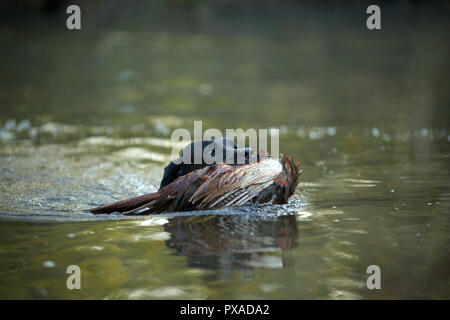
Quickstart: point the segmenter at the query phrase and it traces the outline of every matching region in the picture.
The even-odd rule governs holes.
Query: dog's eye
[[[215,155],[215,149],[213,149],[210,154],[213,158]]]

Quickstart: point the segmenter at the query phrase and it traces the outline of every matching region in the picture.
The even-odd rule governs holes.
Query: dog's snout
[[[255,163],[259,161],[259,157],[258,153],[257,153],[251,148],[245,148],[245,163],[247,164],[251,163]]]
[[[245,159],[246,161],[250,159],[251,154],[252,150],[248,148],[245,148]]]

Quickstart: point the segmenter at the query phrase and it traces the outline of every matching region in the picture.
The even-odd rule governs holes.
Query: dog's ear
[[[161,182],[160,189],[174,181],[178,176],[178,172],[180,168],[181,164],[178,164],[178,165],[171,161],[165,168],[164,170],[164,174],[163,178]]]

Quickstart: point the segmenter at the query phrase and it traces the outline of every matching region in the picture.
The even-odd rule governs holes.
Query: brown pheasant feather
[[[294,192],[297,185],[300,172],[298,163],[294,163],[293,158],[283,155],[280,161],[273,160],[267,153],[260,153],[260,162],[246,165],[234,166],[223,163],[217,164],[193,171],[177,179],[157,192],[117,202],[112,204],[99,207],[89,210],[93,213],[110,213],[115,211],[130,215],[134,214],[149,214],[167,212],[186,211],[215,208],[227,206],[238,206],[251,202],[259,202],[286,203],[288,199]]]

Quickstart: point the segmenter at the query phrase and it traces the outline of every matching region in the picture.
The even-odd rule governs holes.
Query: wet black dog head
[[[206,166],[224,162],[231,165],[239,165],[246,164],[258,161],[257,157],[257,153],[250,148],[237,148],[237,145],[232,141],[226,138],[216,138],[213,140],[206,140],[193,142],[184,148],[182,154],[178,159],[171,161],[164,171],[164,176],[161,182],[160,188],[161,188],[169,184],[179,177],[184,175],[192,171],[200,169]]]

